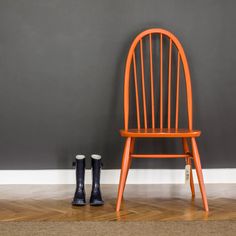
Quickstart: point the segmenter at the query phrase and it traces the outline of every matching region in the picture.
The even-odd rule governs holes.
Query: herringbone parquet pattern
[[[115,205],[117,190],[117,185],[103,185],[102,189],[105,205],[101,207],[91,207],[88,205],[84,207],[72,207],[70,203],[74,192],[74,186],[70,185],[36,185],[32,186],[28,185],[5,185],[0,186],[0,221],[75,221],[79,220],[84,221],[104,221],[127,220],[131,221],[156,220],[170,221],[187,220],[236,220],[236,184],[229,184],[219,185],[213,184],[205,186],[207,189],[210,211],[207,215],[203,209],[199,191],[196,185],[196,197],[193,201],[188,186],[182,185],[127,185],[126,187],[124,200],[122,204],[122,210],[118,213],[115,212]],[[90,186],[87,186],[87,198],[89,198],[90,190]]]

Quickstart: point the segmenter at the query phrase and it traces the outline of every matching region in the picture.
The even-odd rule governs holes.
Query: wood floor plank
[[[210,212],[206,213],[203,209],[199,190],[196,185],[196,198],[192,200],[189,188],[185,185],[127,185],[121,207],[120,213],[115,212],[115,208],[117,189],[117,185],[103,185],[102,188],[103,197],[105,201],[105,205],[100,207],[92,207],[88,205],[81,207],[75,207],[71,206],[71,201],[74,191],[74,185],[68,185],[0,185],[0,221],[116,221],[118,220],[141,221],[145,220],[150,221],[182,221],[205,220],[236,220],[236,184],[226,184],[218,185],[216,184],[206,185],[207,190]],[[86,186],[88,199],[91,186]]]

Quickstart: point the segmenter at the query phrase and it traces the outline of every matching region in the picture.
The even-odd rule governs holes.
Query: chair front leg
[[[131,137],[128,137],[126,140],[126,141],[123,154],[122,161],[122,165],[120,174],[120,178],[118,190],[118,194],[116,207],[116,211],[119,211],[120,209],[122,198],[126,182],[126,180],[129,168],[130,162],[130,153],[131,141]]]
[[[196,170],[199,184],[202,197],[202,199],[205,210],[206,211],[208,212],[209,211],[207,198],[205,188],[201,165],[200,158],[197,145],[195,138],[191,138],[192,148],[193,153],[194,163]]]
[[[135,138],[131,138],[130,151],[130,155],[132,154],[133,154],[135,142]],[[129,170],[131,166],[132,161],[132,157],[130,156],[129,159],[128,167],[128,171],[127,171],[125,179],[125,183],[127,182],[127,178]],[[126,183],[124,187],[123,193],[125,190]],[[122,198],[123,200],[123,196],[122,194]]]
[[[131,138],[130,151],[130,155],[133,154],[134,150],[135,140],[135,138]],[[129,171],[132,162],[132,158],[130,156],[129,158],[128,169]],[[127,181],[128,172],[127,170],[126,179]]]
[[[189,165],[190,165],[190,186],[193,199],[195,196],[195,192],[194,183],[192,169],[192,165],[190,157],[188,158],[186,158],[186,164]],[[183,138],[182,140],[184,152],[186,154],[190,153],[189,146],[188,147],[188,142],[187,138]]]

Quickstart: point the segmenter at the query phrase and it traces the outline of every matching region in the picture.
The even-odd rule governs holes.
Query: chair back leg
[[[195,196],[194,179],[193,181],[192,165],[191,160],[190,158],[186,158],[186,164],[189,165],[190,165],[190,185],[192,196],[193,199]],[[182,139],[183,147],[185,154],[186,154],[190,153],[189,146],[188,147],[188,142],[187,138],[184,138]]]
[[[191,159],[189,158],[186,159],[186,164],[189,165],[190,165],[190,185],[192,196],[193,199],[195,196],[195,192],[194,181],[193,177],[192,166]]]

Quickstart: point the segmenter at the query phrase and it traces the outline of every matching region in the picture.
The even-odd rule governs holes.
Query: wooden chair
[[[134,39],[130,48],[126,62],[124,85],[124,129],[120,131],[121,136],[126,138],[122,161],[116,211],[120,210],[121,203],[128,173],[133,158],[185,158],[187,164],[191,165],[191,159],[193,159],[198,179],[205,211],[209,211],[202,171],[199,153],[195,137],[199,137],[201,132],[192,128],[192,92],[189,67],[184,50],[178,39],[170,32],[166,30],[158,28],[145,30]],[[135,154],[134,151],[135,138],[181,138],[183,146],[184,154]],[[187,119],[186,123],[188,123],[187,128],[179,128],[180,93],[181,86],[180,79],[184,76],[186,97],[186,104],[183,105],[186,109]],[[130,122],[131,116],[131,88],[133,89],[133,96],[135,111],[135,125],[131,128]],[[192,169],[190,171],[190,184],[193,197],[195,195]],[[188,139],[191,139],[192,152],[189,150]],[[133,79],[133,86],[131,87],[131,76]],[[165,68],[167,68],[167,73],[163,73]],[[163,88],[166,83],[166,90]],[[166,51],[167,56],[163,55]],[[145,60],[146,56],[147,53],[147,60]],[[174,54],[176,59],[174,60]]]

